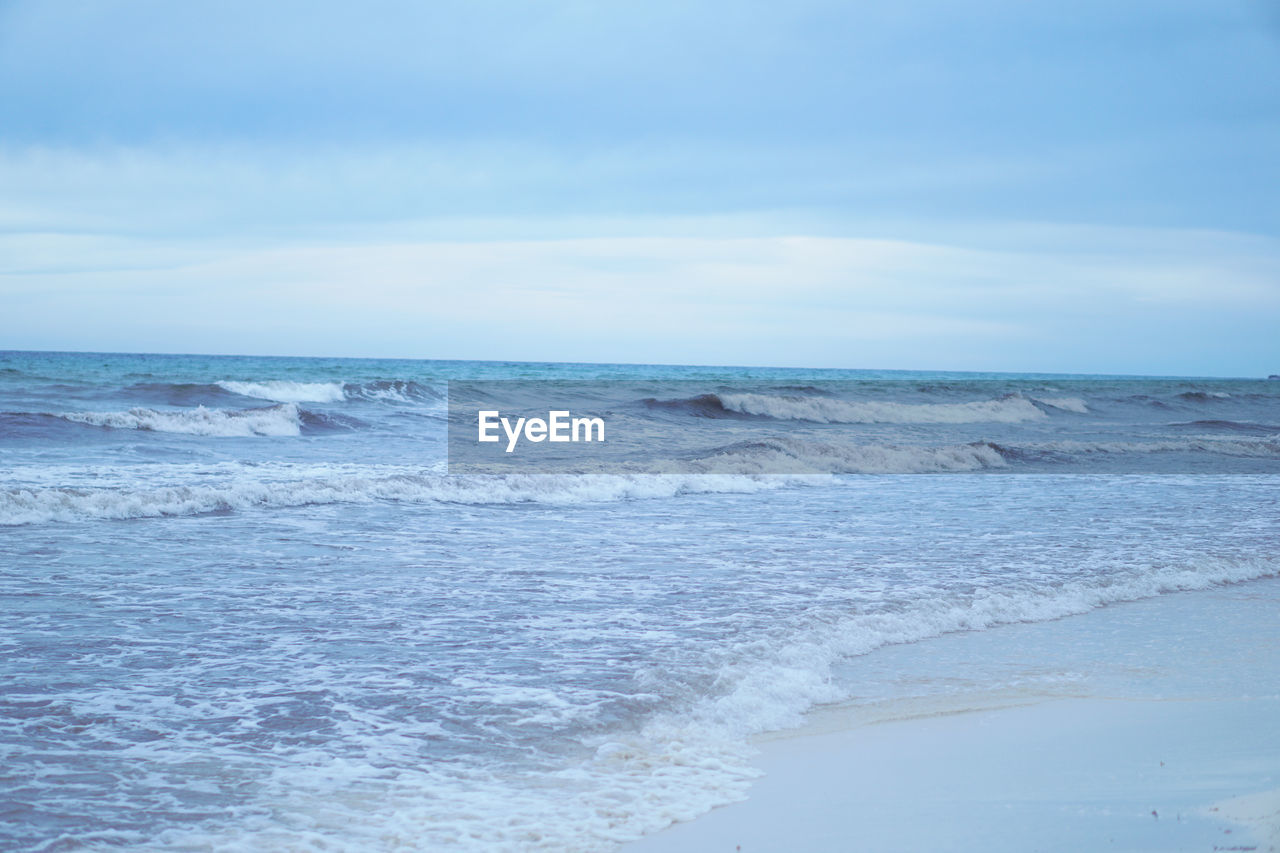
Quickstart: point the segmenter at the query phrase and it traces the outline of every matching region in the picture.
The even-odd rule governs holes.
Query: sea
[[[1017,667],[889,653],[947,634],[980,634],[1148,599],[1248,582],[1280,574],[1280,380],[138,354],[0,352],[0,850],[607,850],[748,794],[757,739],[829,706],[871,707],[905,698],[926,703],[964,692],[1071,695],[1103,680],[1141,682],[1141,665],[1115,670],[1105,654],[1033,656]],[[584,382],[612,393],[585,396],[608,421],[683,439],[646,448],[671,463],[660,471],[614,466],[477,472],[449,464],[449,396],[510,382],[522,407],[554,407],[556,391]]]

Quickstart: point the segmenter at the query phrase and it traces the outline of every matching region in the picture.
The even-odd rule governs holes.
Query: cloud
[[[0,6],[0,264],[1,330],[11,346],[869,366],[1080,369],[1161,372],[1273,372],[1279,212],[1271,197],[1280,177],[1276,42],[1243,5],[1176,2],[1129,5],[1087,1],[1069,10],[993,0],[963,7],[927,0],[882,7],[815,0],[792,4],[374,3],[130,2],[55,4],[13,0]]]
[[[0,227],[207,236],[435,219],[697,216],[798,210],[839,219],[1054,221],[1278,232],[1280,213],[1263,189],[1280,181],[1277,162],[1280,54],[1263,20],[1232,4],[1169,2],[1130,6],[1084,1],[1071,9],[990,1],[964,6],[926,0],[886,7],[811,0],[801,3],[376,3],[369,7],[325,2],[118,2],[58,4],[13,0],[0,6]]]
[[[700,238],[653,237],[373,244],[254,249],[177,257],[171,244],[108,246],[50,237],[45,257],[59,260],[41,273],[36,263],[4,276],[9,313],[2,332],[13,341],[41,339],[45,345],[137,350],[162,349],[516,359],[652,361],[810,365],[1089,370],[1133,344],[1149,348],[1126,369],[1140,372],[1160,363],[1192,365],[1186,343],[1158,332],[1196,321],[1229,323],[1239,330],[1280,319],[1280,243],[1230,235],[1166,234],[1166,256],[1150,252],[1151,233],[1131,237],[1143,253],[1121,252],[1124,232],[1116,232],[1110,254],[978,249],[903,241],[802,237]],[[1222,371],[1239,373],[1257,354],[1225,334],[1215,339]],[[112,270],[103,258],[112,252],[140,263]],[[86,264],[68,263],[77,247],[94,255]]]

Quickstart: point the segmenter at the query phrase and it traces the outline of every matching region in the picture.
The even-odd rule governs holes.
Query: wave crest
[[[285,403],[318,402],[341,402],[347,398],[342,383],[334,382],[307,383],[281,380],[271,380],[252,382],[222,380],[215,383],[218,387],[239,395]]]
[[[818,423],[874,424],[1018,423],[1044,419],[1049,416],[1030,399],[1014,394],[990,400],[955,403],[908,403],[881,401],[848,401],[826,397],[748,393],[715,393],[679,400],[645,400],[648,406],[681,410],[706,417],[747,416]],[[1083,408],[1084,402],[1072,399],[1071,403],[1049,404],[1064,409],[1076,404]]]
[[[1089,414],[1090,410],[1087,405],[1082,399],[1075,397],[1063,397],[1059,398],[1035,398],[1035,402],[1054,408],[1079,414]]]
[[[935,473],[969,471],[1003,467],[1006,463],[999,451],[988,443],[935,447],[872,445],[848,446],[780,439],[730,445],[681,463],[678,470],[599,473],[450,475],[439,471],[391,467],[276,480],[238,478],[213,484],[88,489],[57,487],[11,489],[0,493],[0,525],[19,525],[63,521],[181,516],[255,508],[388,501],[420,503],[507,504],[530,503],[565,505],[673,497],[681,494],[747,493],[776,488],[830,482],[829,474]]]
[[[71,412],[54,415],[65,421],[114,429],[128,429],[205,436],[239,437],[258,436],[296,436],[301,434],[302,420],[298,407],[290,402],[274,406],[244,410],[210,409],[200,406],[193,409],[171,411],[142,408],[135,408],[121,412]]]
[[[775,437],[729,445],[703,457],[702,461],[691,463],[691,467],[705,466],[708,471],[727,471],[737,474],[905,474],[963,472],[1005,467],[1008,463],[997,446],[988,442],[935,446],[871,444],[843,444]]]
[[[428,503],[498,504],[537,503],[565,505],[676,496],[680,494],[753,492],[802,481],[802,478],[758,478],[728,475],[686,474],[556,474],[452,476],[438,473],[377,474],[367,476],[349,475],[274,481],[239,480],[221,484],[119,489],[31,488],[0,492],[0,525],[11,526],[52,522],[181,516],[249,509],[255,507],[288,507],[341,503],[366,503],[385,500]]]
[[[378,380],[364,383],[348,383],[343,388],[346,398],[399,403],[429,402],[443,399],[443,395],[428,385],[410,380]]]
[[[279,402],[306,403],[334,403],[355,400],[407,403],[439,400],[444,396],[429,385],[415,381],[398,379],[361,382],[299,382],[283,380],[245,381],[221,380],[211,386],[234,394]]]

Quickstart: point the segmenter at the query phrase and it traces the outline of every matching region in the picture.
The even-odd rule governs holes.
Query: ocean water
[[[3,352],[0,364],[0,849],[601,850],[742,796],[751,782],[752,735],[795,725],[822,703],[941,696],[960,688],[936,662],[877,678],[849,662],[941,634],[1058,618],[1120,602],[1277,575],[1280,560],[1280,380],[1116,377]],[[589,379],[618,389],[599,405],[617,418],[688,436],[672,472],[450,474],[447,449],[447,382],[561,383]],[[986,689],[1070,689],[1079,668],[1046,661],[1014,671],[982,670]],[[732,464],[703,474],[696,460],[728,457]]]

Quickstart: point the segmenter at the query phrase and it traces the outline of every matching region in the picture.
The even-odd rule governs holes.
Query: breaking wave
[[[1090,410],[1087,405],[1082,399],[1074,397],[1064,397],[1060,398],[1035,398],[1035,402],[1054,408],[1080,414],[1088,414]]]
[[[440,400],[444,396],[429,385],[411,380],[378,380],[360,383],[324,382],[309,383],[277,380],[247,382],[241,381],[223,380],[215,383],[215,387],[240,395],[279,402],[294,402],[338,403],[348,400],[360,400],[405,403]]]
[[[849,444],[782,438],[772,438],[729,445],[686,464],[709,471],[727,470],[739,474],[785,474],[789,473],[838,474],[904,474],[961,472],[1005,467],[1008,463],[997,446],[988,442],[935,446],[875,444]]]
[[[307,383],[278,380],[251,382],[224,380],[214,383],[219,387],[238,395],[286,403],[317,402],[340,402],[347,398],[342,384],[335,382]]]
[[[452,476],[436,473],[351,475],[265,482],[245,479],[214,485],[195,485],[155,488],[93,489],[56,488],[16,489],[0,493],[0,525],[20,525],[58,521],[182,516],[265,507],[286,507],[340,503],[365,503],[375,501],[438,502],[476,504],[506,504],[523,503],[574,504],[666,497],[689,493],[734,493],[751,492],[801,481],[801,478],[757,478],[728,475],[671,474],[499,475]]]
[[[763,417],[778,420],[826,423],[871,424],[1021,423],[1047,418],[1046,413],[1028,398],[1014,394],[991,400],[956,403],[908,403],[877,401],[850,401],[814,396],[772,395],[753,393],[716,393],[679,400],[644,400],[649,407],[679,410],[706,417],[741,416]],[[1084,409],[1083,401],[1072,399],[1047,403],[1053,407],[1075,411]]]
[[[408,380],[378,380],[364,383],[349,383],[342,387],[346,398],[388,402],[407,403],[438,401],[444,398],[443,393],[426,384]]]
[[[481,505],[530,503],[564,505],[673,497],[686,494],[737,493],[834,482],[830,475],[937,474],[1003,470],[1025,463],[1074,463],[1095,455],[1198,453],[1247,458],[1280,458],[1280,438],[1250,440],[1199,438],[1174,441],[1104,442],[1056,441],[1008,445],[988,441],[947,445],[846,444],[785,438],[774,438],[728,444],[684,459],[672,459],[627,471],[594,472],[449,475],[438,470],[381,466],[336,474],[267,481],[246,477],[210,484],[104,488],[19,488],[0,493],[0,526],[62,521],[178,516],[277,507],[383,501],[457,503]],[[127,429],[171,428],[175,431],[222,430],[221,435],[297,434],[299,419],[295,406],[285,404],[260,411],[264,420],[255,420],[242,413],[210,413],[210,420],[156,421],[156,416],[181,416],[195,413],[111,413],[99,417]]]
[[[984,443],[936,447],[877,445],[842,445],[774,438],[714,449],[694,459],[671,461],[670,470],[639,470],[619,473],[507,474],[450,475],[433,470],[378,468],[364,472],[266,481],[244,477],[218,483],[106,489],[54,488],[12,489],[0,494],[0,526],[62,521],[180,516],[271,507],[386,501],[498,504],[533,503],[563,505],[672,497],[683,494],[746,493],[775,488],[831,482],[829,474],[902,474],[959,472],[1004,467],[1007,463],[996,446]]]
[[[128,429],[205,436],[240,437],[257,436],[296,436],[301,434],[303,418],[296,404],[286,403],[268,407],[242,410],[230,409],[211,409],[200,406],[193,409],[168,411],[145,408],[136,408],[120,412],[74,412],[57,414],[52,416],[70,422],[115,429]]]
[[[458,838],[482,838],[503,849],[591,850],[609,848],[745,796],[758,771],[752,768],[753,735],[798,726],[812,707],[853,699],[853,693],[834,675],[841,662],[892,645],[912,643],[951,633],[1054,620],[1114,604],[1276,576],[1279,567],[1273,557],[1149,561],[1107,576],[1089,575],[1046,586],[1002,585],[957,595],[924,595],[895,607],[839,614],[819,613],[783,637],[751,636],[726,649],[715,672],[715,689],[708,695],[655,712],[635,730],[588,732],[580,741],[589,752],[551,787],[534,774],[514,780],[463,767],[442,770],[429,764],[413,773],[383,773],[374,768],[334,760],[295,770],[286,781],[291,792],[305,792],[324,805],[308,828],[312,833],[341,831],[364,846],[379,846],[390,831],[427,849],[456,846]],[[250,849],[280,845],[280,828],[240,827],[219,838],[197,831],[165,838],[165,847]],[[357,783],[377,795],[358,799],[332,796],[337,786]],[[512,693],[516,701],[528,701],[528,694]]]

